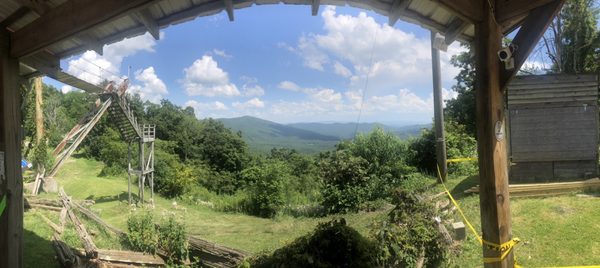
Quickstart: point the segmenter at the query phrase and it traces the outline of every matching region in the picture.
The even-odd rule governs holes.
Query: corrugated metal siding
[[[534,182],[572,178],[583,178],[589,173],[597,174],[596,168],[598,161],[598,83],[596,75],[545,75],[517,77],[510,85],[507,90],[511,160],[514,165],[511,169],[511,182]]]

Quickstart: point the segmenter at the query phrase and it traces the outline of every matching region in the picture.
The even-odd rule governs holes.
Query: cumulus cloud
[[[305,34],[300,37],[296,46],[293,51],[302,57],[305,66],[316,70],[327,71],[349,78],[350,88],[356,90],[364,86],[367,75],[369,76],[369,88],[378,92],[392,92],[400,88],[430,88],[431,74],[431,66],[430,43],[429,37],[420,38],[410,33],[391,27],[386,24],[379,24],[373,18],[362,12],[356,16],[337,14],[335,7],[326,7],[321,16],[324,23],[324,34]],[[445,85],[451,83],[458,70],[450,64],[451,56],[464,50],[456,43],[449,47],[447,53],[441,53],[442,78]],[[344,66],[341,62],[348,62],[352,67]]]
[[[210,117],[217,118],[227,116],[228,114],[227,112],[229,109],[225,104],[219,101],[209,102],[200,102],[193,100],[189,100],[183,105],[186,107],[193,107],[196,117],[201,118],[205,118]]]
[[[253,98],[243,103],[241,102],[236,102],[232,103],[232,106],[235,108],[243,110],[250,109],[263,108],[265,107],[265,103],[258,98]]]
[[[100,55],[93,51],[87,51],[80,56],[72,59],[68,61],[67,72],[83,80],[93,84],[98,84],[105,80],[114,81],[120,81],[123,77],[120,73],[121,65],[124,58],[134,55],[140,52],[155,52],[154,48],[156,41],[149,33],[143,35],[125,39],[119,42],[104,46],[104,55]],[[162,31],[160,36],[163,36]]]
[[[205,54],[202,58],[198,59],[190,66],[184,69],[185,76],[181,83],[189,96],[205,96],[209,97],[224,96],[229,97],[236,96],[240,96],[241,94],[236,85],[230,82],[229,79],[228,73],[219,67],[217,62],[213,58],[213,57]]]
[[[215,56],[219,56],[225,58],[225,59],[229,59],[233,58],[233,56],[225,52],[225,50],[213,49],[212,52]]]
[[[265,94],[265,90],[258,84],[258,79],[254,77],[242,76],[241,79],[244,83],[242,86],[242,93],[244,96],[251,97],[257,97],[261,96]]]
[[[168,92],[167,88],[163,81],[157,76],[155,72],[154,67],[151,66],[143,70],[137,70],[135,73],[135,79],[143,84],[141,86],[134,84],[131,88],[131,92],[139,94],[143,100],[147,100],[154,103],[159,103],[164,97]]]
[[[296,84],[296,83],[289,81],[285,80],[287,81],[283,81],[278,84],[278,88],[291,91],[300,91],[301,87]]]

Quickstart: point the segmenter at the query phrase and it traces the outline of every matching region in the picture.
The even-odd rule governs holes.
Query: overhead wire
[[[369,67],[366,74],[365,83],[362,92],[361,101],[356,123],[355,128],[354,135],[355,139],[358,134],[358,131],[359,125],[364,107],[366,92],[368,88],[369,80],[370,75],[372,71],[373,65],[374,52],[378,34],[379,28],[377,27],[374,32],[374,37],[371,39],[373,40],[370,55],[369,63]]]

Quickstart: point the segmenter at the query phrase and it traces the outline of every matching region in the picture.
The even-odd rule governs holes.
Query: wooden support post
[[[437,164],[440,170],[442,180],[445,181],[447,172],[446,149],[444,130],[443,107],[442,89],[441,80],[440,59],[439,50],[434,47],[436,32],[431,31],[431,44],[432,64],[433,86],[434,108],[435,135],[436,139],[436,154]]]
[[[36,142],[38,143],[42,141],[44,134],[44,126],[43,111],[42,107],[43,103],[43,92],[42,77],[37,77],[34,79],[35,101],[35,113],[36,135]]]
[[[511,218],[509,200],[506,144],[504,96],[500,83],[500,76],[501,66],[497,54],[501,46],[502,37],[501,26],[495,21],[493,12],[494,8],[489,1],[483,0],[483,7],[480,11],[483,16],[482,22],[475,23],[476,86],[476,105],[480,191],[480,208],[483,239],[492,243],[501,244],[512,239]],[[485,263],[485,267],[514,267],[513,254],[512,252],[500,262]],[[500,257],[500,252],[491,250],[483,246],[483,257]]]
[[[0,153],[0,260],[0,267],[22,267],[23,239],[23,212],[24,208],[23,197],[23,184],[21,166],[21,145],[22,141],[21,124],[21,95],[19,91],[19,63],[17,59],[9,56],[9,33],[4,29],[0,29]]]
[[[139,143],[139,160],[140,174],[138,183],[139,185],[139,195],[140,201],[143,205],[144,199],[144,166],[145,168],[144,159],[144,145],[143,138],[140,138]]]
[[[132,157],[131,152],[131,141],[128,141],[128,204],[130,205],[132,204],[131,189],[131,161]]]
[[[151,167],[150,167],[152,171],[150,174],[150,179],[151,193],[152,205],[154,205],[154,153],[155,155],[154,148],[154,139],[151,143],[151,149],[150,154],[151,160],[150,158],[151,163]]]

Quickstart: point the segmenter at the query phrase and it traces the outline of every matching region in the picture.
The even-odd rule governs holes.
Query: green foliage
[[[467,131],[465,126],[460,125],[455,122],[449,120],[445,122],[445,135],[447,155],[448,159],[456,158],[477,157],[477,148],[476,141]],[[424,130],[422,136],[411,141],[409,146],[410,150],[409,164],[424,172],[431,174],[437,175],[435,146],[436,146],[434,130]],[[465,162],[463,163],[456,163],[448,165],[448,172],[452,174],[466,174],[473,173],[477,167],[476,162]]]
[[[48,170],[52,167],[53,163],[53,158],[51,154],[52,153],[48,151],[47,144],[43,138],[34,148],[33,151],[33,156],[31,159],[32,164],[34,169],[38,170],[38,171],[43,169]]]
[[[176,264],[181,263],[187,259],[189,251],[188,246],[187,235],[186,237],[187,232],[185,226],[181,222],[176,221],[174,217],[169,217],[167,221],[161,224],[159,228],[159,234],[160,240],[159,247],[162,251],[166,255],[168,263],[174,263]]]
[[[320,223],[312,234],[306,235],[299,238],[285,247],[277,250],[270,256],[260,256],[255,259],[250,260],[251,267],[342,267],[376,267],[375,259],[376,249],[373,242],[365,238],[352,228],[347,226],[344,219],[340,219],[324,223]]]
[[[127,240],[130,246],[133,250],[145,252],[152,254],[156,254],[159,245],[159,241],[160,235],[155,225],[154,219],[153,215],[149,212],[144,212],[131,215],[128,219],[127,222],[128,229]]]
[[[565,2],[564,6],[559,14],[550,26],[548,33],[544,38],[546,50],[548,56],[552,62],[552,71],[558,73],[568,73],[572,74],[585,73],[593,73],[597,72],[599,66],[598,61],[600,58],[600,37],[597,24],[599,16],[598,8],[595,0],[571,0]]]
[[[289,173],[286,169],[287,168],[282,162],[270,162],[261,167],[261,169],[255,174],[258,175],[250,189],[249,209],[252,214],[262,217],[274,217],[279,212],[280,212],[284,204],[284,183],[289,180],[287,177]]]
[[[330,213],[356,211],[366,202],[389,197],[392,188],[398,187],[406,175],[415,170],[406,164],[406,157],[408,150],[407,145],[394,135],[386,132],[377,127],[373,132],[366,135],[360,135],[353,141],[342,142],[337,147],[336,151],[321,155],[320,174],[324,184],[322,188],[323,204]]]
[[[465,126],[466,133],[473,137],[476,137],[476,129],[475,92],[474,88],[475,82],[475,60],[473,51],[471,49],[470,45],[462,45],[468,50],[452,56],[451,61],[452,65],[460,70],[457,76],[455,77],[456,83],[452,88],[458,95],[455,99],[451,99],[446,102],[445,115],[448,121],[453,121]]]
[[[353,156],[349,150],[338,150],[329,154],[329,157],[320,163],[321,176],[324,183],[322,191],[323,201],[323,206],[331,213],[357,211],[361,204],[369,200],[374,187],[372,178],[368,175],[368,162],[361,157]]]
[[[395,207],[389,214],[387,219],[377,224],[374,229],[373,233],[378,243],[379,252],[378,257],[379,266],[388,267],[415,267],[419,259],[424,259],[424,267],[441,267],[447,257],[449,245],[445,243],[442,236],[437,230],[435,226],[434,219],[435,215],[433,207],[427,203],[422,201],[414,194],[404,191],[398,191],[395,196],[394,201]]]

